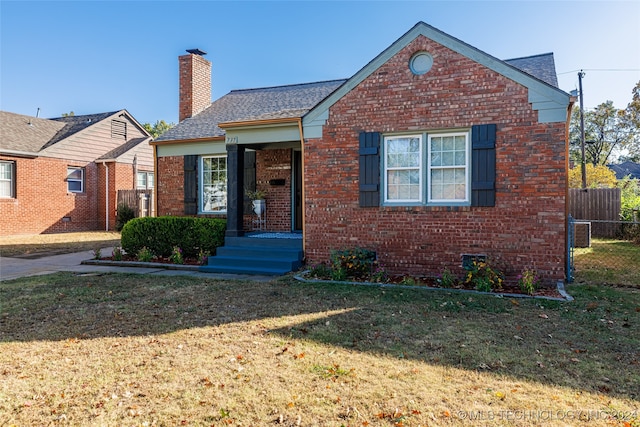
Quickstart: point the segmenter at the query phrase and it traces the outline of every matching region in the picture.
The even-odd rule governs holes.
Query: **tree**
[[[598,105],[594,110],[585,111],[585,161],[594,165],[604,165],[617,162],[622,158],[626,158],[630,155],[640,157],[640,81],[632,90],[633,100],[623,111],[615,108],[612,101],[607,101]],[[571,115],[570,127],[571,159],[579,165],[581,160],[580,141],[580,107],[574,106]]]
[[[151,134],[153,138],[156,138],[176,125],[173,123],[168,123],[163,120],[158,120],[152,125],[149,123],[144,123],[143,126],[147,132]]]
[[[69,113],[62,113],[61,117],[71,117],[75,116],[75,115],[74,111],[70,111]]]
[[[630,140],[628,146],[629,155],[626,156],[628,160],[640,162],[640,80],[632,90],[632,100],[624,111],[623,119],[625,127],[627,128],[630,133]]]
[[[590,163],[586,163],[587,187],[590,188],[613,188],[617,186],[617,181],[615,173],[605,165],[599,165],[595,166]],[[569,171],[569,188],[582,188],[582,182],[581,167],[578,165]]]

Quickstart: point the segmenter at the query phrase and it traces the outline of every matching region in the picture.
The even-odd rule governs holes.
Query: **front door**
[[[293,151],[293,176],[292,180],[293,184],[292,195],[292,204],[293,210],[292,214],[293,222],[292,227],[293,231],[302,231],[303,219],[302,221],[303,213],[302,181],[302,155],[301,151]]]

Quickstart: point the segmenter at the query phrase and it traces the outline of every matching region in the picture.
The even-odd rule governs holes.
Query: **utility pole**
[[[578,73],[579,83],[580,107],[580,116],[581,138],[581,156],[582,190],[587,188],[586,181],[587,183],[586,172],[585,147],[585,139],[584,116],[583,98],[582,79],[586,74],[582,70]]]

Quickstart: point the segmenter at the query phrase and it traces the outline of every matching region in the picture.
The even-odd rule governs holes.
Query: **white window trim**
[[[383,142],[384,146],[382,160],[383,158],[383,165],[382,169],[384,176],[384,203],[390,205],[418,205],[423,204],[424,198],[424,173],[423,169],[424,161],[423,149],[424,141],[423,135],[419,134],[413,135],[388,135],[383,138]],[[409,139],[411,138],[415,138],[419,139],[419,155],[420,161],[418,167],[420,179],[419,186],[419,191],[420,197],[418,200],[412,199],[389,199],[388,188],[389,190],[388,179],[388,171],[393,170],[413,170],[417,168],[413,167],[397,167],[389,168],[387,165],[388,141],[396,139]]]
[[[227,155],[204,155],[198,157],[198,212],[204,214],[227,214],[227,207],[223,210],[209,211],[211,210],[204,210],[205,203],[204,202],[204,159],[209,158],[224,158],[226,163]],[[226,187],[224,191],[227,191]],[[228,198],[227,201],[228,204]]]
[[[383,188],[382,202],[384,206],[471,206],[471,186],[472,182],[471,157],[472,153],[471,146],[471,129],[457,129],[453,130],[448,130],[426,131],[420,133],[394,134],[384,135],[381,152],[381,184]],[[431,167],[430,163],[431,155],[431,146],[430,141],[432,137],[441,137],[444,136],[465,136],[466,142],[465,169],[465,199],[448,200],[431,199],[431,184],[430,180],[431,172]],[[398,138],[413,138],[420,138],[420,154],[421,158],[420,169],[420,200],[397,200],[388,198],[387,140]],[[399,168],[395,168],[391,170],[396,170]]]
[[[471,178],[470,162],[471,158],[470,136],[470,132],[444,132],[440,133],[428,133],[426,142],[427,146],[427,155],[426,159],[427,171],[427,202],[431,205],[445,205],[449,206],[462,205],[469,205],[471,200],[470,196]],[[457,136],[465,136],[465,164],[464,168],[465,172],[465,199],[432,199],[431,192],[431,184],[429,180],[432,169],[440,170],[449,169],[460,169],[462,166],[449,166],[433,167],[431,164],[431,139],[437,137],[453,137]]]
[[[138,171],[136,177],[136,189],[143,190],[145,190],[150,189],[148,190],[154,189],[154,184],[153,179],[154,177],[154,172],[146,171]],[[145,182],[144,186],[140,185],[140,183],[139,176],[144,175]],[[153,185],[149,185],[150,180],[149,177],[153,177],[151,180],[152,184]]]
[[[7,199],[11,199],[15,198],[16,194],[15,188],[16,182],[15,183],[16,177],[16,173],[15,169],[16,167],[16,163],[12,161],[0,161],[0,163],[4,164],[8,164],[10,167],[10,177],[11,178],[7,179],[0,177],[0,181],[5,182],[9,182],[9,195],[0,195],[0,198]]]
[[[84,168],[80,167],[68,166],[67,169],[67,176],[66,180],[67,184],[67,192],[70,193],[84,193],[85,189],[85,172]],[[79,179],[73,179],[69,178],[69,171],[71,170],[79,170],[81,174],[81,178]],[[80,190],[71,190],[69,187],[69,182],[80,182],[80,186],[81,186]]]

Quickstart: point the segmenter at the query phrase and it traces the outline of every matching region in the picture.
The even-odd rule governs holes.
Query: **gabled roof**
[[[200,139],[205,138],[222,136],[226,133],[217,125],[221,123],[260,120],[295,118],[301,117],[346,81],[345,79],[302,84],[239,90],[234,90],[215,101],[206,109],[195,116],[184,120],[177,125],[160,136],[155,141]]]
[[[311,137],[318,137],[327,115],[329,108],[374,72],[396,54],[419,36],[423,36],[464,56],[524,86],[528,88],[529,100],[534,110],[538,110],[538,121],[543,122],[549,122],[566,121],[568,106],[570,102],[570,95],[538,77],[494,57],[423,22],[418,22],[415,26],[361,69],[337,90],[311,110],[304,118],[305,134]],[[534,61],[520,60],[520,66],[525,63],[535,70]],[[550,61],[537,61],[538,65],[543,63],[548,65]],[[548,74],[535,72],[541,76]],[[552,73],[555,74],[555,65]]]
[[[47,119],[33,117],[4,111],[0,111],[0,152],[9,152],[25,154],[35,154],[59,132],[64,128],[65,124]]]
[[[254,89],[234,90],[215,101],[204,111],[179,123],[174,127],[159,137],[154,141],[185,141],[221,137],[225,135],[225,131],[218,126],[222,123],[259,121],[273,119],[304,118],[305,134],[310,136],[323,124],[328,108],[419,35],[423,35],[468,57],[530,88],[529,99],[537,110],[546,110],[540,113],[541,120],[557,119],[558,114],[565,114],[569,101],[569,95],[558,89],[558,85],[553,54],[548,53],[502,61],[479,50],[422,22],[420,22],[353,76],[348,79]]]
[[[640,179],[640,164],[629,161],[626,161],[622,163],[617,165],[607,165],[611,170],[615,172],[617,179],[622,179],[627,176],[631,176],[631,178]]]
[[[39,118],[8,112],[0,111],[0,152],[11,154],[27,156],[37,156],[39,152],[96,124],[113,116],[126,114],[128,118],[146,134],[150,136],[146,130],[125,110],[87,115],[68,116],[49,119]],[[130,141],[111,152],[121,149],[130,144],[138,145],[141,141],[136,138],[136,144]],[[150,138],[142,138],[143,141]]]

